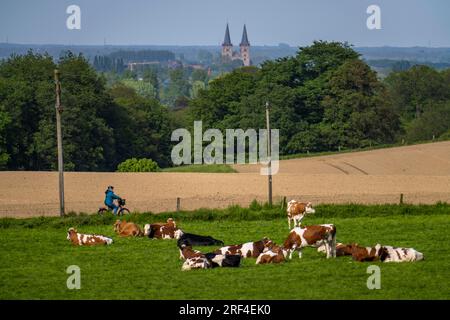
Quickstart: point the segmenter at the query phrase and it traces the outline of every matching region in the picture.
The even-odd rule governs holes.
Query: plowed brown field
[[[279,173],[273,177],[273,193],[276,200],[284,196],[321,203],[397,203],[402,192],[406,203],[434,203],[438,201],[450,202],[450,142],[435,143],[378,150],[281,161]],[[112,184],[118,194],[127,199],[127,205],[131,210],[160,212],[175,209],[177,196],[181,198],[182,209],[225,207],[231,204],[248,205],[254,198],[265,202],[267,195],[267,177],[259,175],[259,165],[236,165],[237,173],[214,174],[206,173],[65,173],[66,211],[74,211],[95,212],[102,203],[106,186]],[[58,174],[54,172],[0,172],[0,216],[9,216],[58,215]]]

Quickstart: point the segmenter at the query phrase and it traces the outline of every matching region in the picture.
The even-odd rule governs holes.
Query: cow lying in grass
[[[210,236],[204,236],[187,233],[184,232],[180,229],[179,229],[175,231],[174,236],[174,237],[179,240],[177,241],[179,247],[182,243],[188,246],[192,246],[197,245],[202,246],[223,245],[223,241],[215,239]]]
[[[201,269],[211,268],[218,267],[239,267],[241,258],[239,255],[226,255],[211,253],[204,254],[197,250],[191,249],[193,248],[184,244],[179,245],[180,255],[180,259],[186,259],[182,267],[182,270]]]
[[[274,243],[270,243],[268,246],[269,249],[265,252],[261,253],[258,257],[256,261],[256,265],[257,264],[280,263],[285,261],[287,256],[288,251],[283,248],[284,247],[279,246]]]
[[[383,246],[378,244],[374,247],[363,247],[356,244],[352,244],[352,256],[353,260],[362,262],[369,261],[376,261],[378,260],[382,262],[410,262],[424,260],[424,255],[413,248],[397,248],[390,246]]]
[[[84,234],[78,233],[76,229],[72,228],[68,229],[67,238],[74,245],[82,246],[105,245],[109,245],[113,243],[113,239],[106,237],[102,235],[88,234]]]
[[[144,227],[144,235],[150,237],[148,238],[161,239],[172,239],[175,237],[175,233],[178,229],[174,220],[174,219],[170,218],[165,222],[167,223],[161,223],[146,224]]]
[[[336,257],[343,256],[351,256],[352,254],[352,248],[353,244],[349,244],[337,243],[336,246]],[[326,253],[326,247],[325,243],[322,243],[317,249],[318,252]]]
[[[117,234],[122,237],[135,236],[133,237],[143,236],[143,232],[142,231],[138,225],[132,222],[129,222],[117,220],[114,225],[114,229]]]
[[[185,259],[187,260],[183,263],[182,268],[183,271],[195,269],[205,269],[212,268],[212,265],[210,261],[205,257],[192,257],[194,258]]]
[[[241,262],[241,256],[239,255],[218,254],[212,253],[206,253],[205,256],[211,263],[213,268],[216,267],[239,267]]]
[[[261,240],[254,242],[249,242],[237,245],[232,245],[223,247],[213,252],[217,254],[239,255],[243,257],[243,258],[247,258],[251,257],[256,258],[262,253],[268,250],[268,247],[272,241],[266,237]]]
[[[321,225],[316,225],[306,226],[303,228],[297,227],[292,229],[284,243],[284,249],[289,251],[289,258],[292,259],[293,252],[297,250],[299,253],[299,259],[302,255],[302,249],[307,246],[318,247],[323,244],[325,245],[326,255],[327,253],[327,258],[336,257],[336,227],[331,224],[323,224]]]
[[[293,221],[294,225],[294,227],[300,227],[301,221],[304,217],[306,215],[315,213],[315,209],[312,206],[311,202],[304,203],[296,201],[297,200],[290,200],[287,206],[287,210],[288,222],[289,230],[291,230],[291,221]]]

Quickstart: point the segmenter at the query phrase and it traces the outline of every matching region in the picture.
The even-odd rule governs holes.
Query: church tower
[[[222,59],[225,60],[232,60],[233,53],[231,40],[230,38],[229,27],[227,22],[226,30],[225,34],[224,41],[222,44]]]
[[[250,50],[249,52],[250,46],[250,42],[249,44],[247,33],[246,26],[244,23],[242,38],[240,45],[240,55],[241,59],[243,62],[244,66],[250,66]]]

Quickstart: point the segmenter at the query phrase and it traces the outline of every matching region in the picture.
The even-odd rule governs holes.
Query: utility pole
[[[60,97],[61,93],[61,88],[59,80],[59,70],[55,69],[54,73],[56,92],[56,102],[55,106],[56,114],[57,138],[58,159],[59,181],[59,189],[60,211],[60,217],[64,216],[65,212],[64,203],[64,179],[63,156],[62,138],[61,125],[61,114],[63,110],[61,103]]]
[[[267,146],[268,166],[268,199],[269,205],[271,208],[272,204],[272,182],[271,161],[271,141],[270,120],[270,115],[269,104],[270,103],[266,102],[266,118],[267,138]]]

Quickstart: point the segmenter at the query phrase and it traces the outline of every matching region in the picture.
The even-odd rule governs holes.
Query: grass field
[[[220,268],[204,270],[182,271],[175,240],[152,240],[145,238],[120,238],[114,235],[112,228],[114,217],[82,216],[34,218],[26,219],[0,219],[0,250],[1,254],[0,277],[0,299],[450,299],[450,235],[448,231],[450,212],[450,205],[440,204],[432,206],[391,205],[377,206],[347,205],[329,205],[317,206],[317,215],[305,218],[304,224],[327,223],[336,223],[338,242],[357,242],[364,246],[379,243],[390,245],[412,247],[424,253],[426,260],[414,263],[393,264],[373,263],[381,267],[381,290],[370,290],[366,287],[368,263],[357,263],[346,257],[327,260],[323,255],[310,248],[305,248],[302,260],[295,255],[292,261],[279,265],[255,265],[255,259],[246,259],[239,269]],[[267,236],[279,243],[283,241],[288,232],[287,222],[280,207],[271,208],[254,203],[248,208],[231,207],[224,210],[212,210],[202,209],[194,212],[168,213],[157,216],[150,214],[132,215],[126,218],[140,223],[158,221],[173,215],[181,228],[188,232],[214,236],[228,244],[232,244],[255,240]],[[66,239],[66,231],[69,226],[76,226],[80,232],[105,234],[114,238],[113,245],[105,247],[73,247]],[[66,286],[66,268],[70,265],[78,265],[81,270],[81,290],[68,290]],[[212,251],[214,247],[197,247],[204,252]]]

